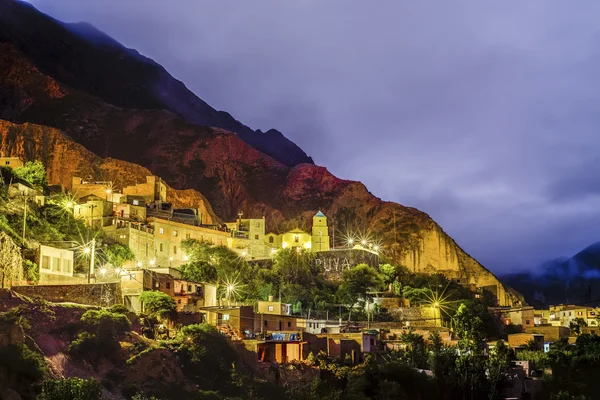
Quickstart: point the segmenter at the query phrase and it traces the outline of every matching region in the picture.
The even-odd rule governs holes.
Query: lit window
[[[274,307],[272,306],[268,306],[268,311],[273,311],[274,309]]]
[[[299,235],[295,235],[294,238],[294,242],[297,243],[299,242]]]
[[[173,236],[176,236],[174,237],[178,236],[178,232],[175,230],[173,230]]]
[[[260,222],[256,222],[255,225],[256,228],[260,228],[261,224]]]
[[[159,251],[162,252],[163,252],[163,245],[161,242],[159,245]]]
[[[269,238],[269,243],[273,244],[272,243],[274,242],[274,238],[275,237],[271,236]]]
[[[173,254],[177,254],[177,246],[173,246]]]
[[[230,319],[230,314],[223,314],[223,318],[221,318],[225,321],[229,321]]]
[[[134,206],[135,204],[136,206],[139,205],[139,200],[134,199],[132,202]]]
[[[160,234],[164,234],[164,228],[160,227],[162,228],[159,228],[159,232]]]
[[[257,234],[255,234],[255,240],[258,240],[259,239],[259,235]]]

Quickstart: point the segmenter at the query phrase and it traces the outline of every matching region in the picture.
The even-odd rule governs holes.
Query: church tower
[[[313,252],[328,251],[330,250],[330,242],[327,223],[327,218],[320,210],[313,218],[311,246]]]

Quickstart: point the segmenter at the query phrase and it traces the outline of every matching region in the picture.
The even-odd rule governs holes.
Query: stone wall
[[[120,283],[98,283],[96,284],[80,284],[58,285],[39,285],[17,286],[11,287],[15,292],[30,297],[38,296],[48,301],[55,302],[70,302],[74,303],[98,306],[110,306],[114,304],[122,304],[122,296]]]

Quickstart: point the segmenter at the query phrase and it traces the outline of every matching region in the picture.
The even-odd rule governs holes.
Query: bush
[[[131,329],[131,324],[129,320],[125,315],[107,310],[88,310],[82,315],[81,320],[84,323],[89,327],[97,331],[99,336],[116,338],[120,336]]]
[[[38,399],[45,400],[102,400],[102,385],[97,381],[90,379],[89,380],[78,378],[67,378],[69,379],[48,380],[44,382],[42,392]]]
[[[143,303],[144,307],[144,310],[152,315],[165,316],[172,312],[176,310],[177,305],[174,299],[168,295],[159,291],[145,291],[140,294],[140,299]]]
[[[38,353],[31,350],[25,344],[20,344],[16,345],[11,345],[1,348],[0,349],[0,366],[4,367],[9,371],[17,376],[25,378],[32,381],[37,381],[43,378],[46,371],[46,365],[43,356]]]
[[[109,308],[109,311],[116,314],[121,314],[126,315],[130,312],[129,311],[125,305],[121,304],[115,304]]]
[[[39,280],[39,272],[38,265],[30,260],[24,259],[23,262],[23,267],[27,281],[34,282],[38,282]]]

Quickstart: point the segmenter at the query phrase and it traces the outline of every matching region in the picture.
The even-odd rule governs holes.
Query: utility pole
[[[94,274],[95,254],[95,244],[96,246],[95,238],[92,238],[91,244],[90,259],[90,264],[88,270],[88,285],[91,281],[91,275]]]
[[[24,191],[23,193],[24,205],[23,221],[22,236],[22,241],[24,247],[25,245],[25,238],[26,228],[27,208],[27,196]]]

